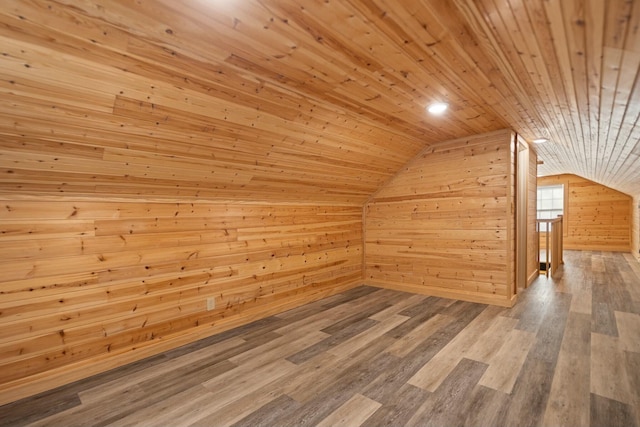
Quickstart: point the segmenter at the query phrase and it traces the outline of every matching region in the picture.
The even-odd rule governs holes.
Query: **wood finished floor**
[[[628,254],[566,251],[565,264],[553,280],[542,276],[520,296],[518,305],[509,309],[366,287],[361,287],[213,337],[34,397],[0,407],[0,425],[48,426],[103,425],[196,426],[303,426],[310,425],[333,426],[490,426],[507,425],[530,426],[632,426],[640,424],[640,265]]]

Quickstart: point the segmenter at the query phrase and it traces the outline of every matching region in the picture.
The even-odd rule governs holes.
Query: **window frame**
[[[566,185],[563,183],[537,186],[536,219],[555,219],[559,215],[565,216],[566,210]],[[551,198],[545,198],[541,197],[541,190],[552,190]],[[543,200],[551,202],[552,207],[541,209],[541,203]],[[539,231],[542,232],[547,232],[547,223],[541,223]],[[541,218],[540,212],[550,212],[548,218]],[[561,197],[556,197],[557,193],[554,195],[554,190],[558,190]],[[557,208],[558,204],[553,202],[560,200],[561,209]]]

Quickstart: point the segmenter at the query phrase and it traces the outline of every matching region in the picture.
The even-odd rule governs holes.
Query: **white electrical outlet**
[[[207,311],[211,311],[211,310],[215,309],[215,299],[214,297],[211,297],[207,298]]]

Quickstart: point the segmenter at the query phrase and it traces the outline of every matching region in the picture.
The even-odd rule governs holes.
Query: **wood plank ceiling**
[[[20,194],[64,194],[117,197],[231,199],[361,204],[423,147],[450,139],[511,127],[530,141],[543,135],[552,141],[538,146],[542,174],[574,173],[633,195],[640,195],[640,1],[616,0],[166,0],[151,1],[108,0],[3,1],[0,16],[0,152],[1,192]],[[428,116],[424,107],[434,101],[446,101],[451,108],[441,117]]]

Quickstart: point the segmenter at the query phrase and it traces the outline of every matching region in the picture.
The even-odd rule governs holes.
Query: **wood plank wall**
[[[638,196],[633,198],[632,205],[632,227],[631,250],[632,254],[640,261],[640,196]]]
[[[414,292],[508,306],[513,303],[515,272],[514,184],[515,135],[510,131],[501,131],[437,144],[427,149],[407,165],[365,205],[365,278],[367,284]]]
[[[565,193],[564,232],[564,248],[577,250],[630,251],[631,247],[632,198],[628,195],[575,175],[565,174],[542,177],[538,177],[538,186],[564,184],[565,188]]]
[[[362,283],[362,206],[315,206],[284,204],[196,203],[151,203],[139,201],[22,200],[4,196],[0,213],[0,404],[159,352],[348,288]],[[207,298],[215,298],[215,309],[207,310]]]
[[[292,68],[287,61],[274,61],[278,49],[303,36],[287,34],[294,26],[282,24],[286,32],[277,37],[263,29],[273,13],[255,2],[225,13],[202,4],[112,2],[104,5],[85,2],[6,1],[0,11],[0,96],[0,180],[3,194],[61,194],[123,198],[280,201],[295,203],[347,203],[360,205],[426,143],[421,116],[417,126],[391,117],[388,111],[373,118],[347,110],[353,101],[344,101],[344,91],[333,95],[345,104],[337,107],[300,88],[321,75],[332,81],[344,80],[344,72],[320,53],[313,54],[332,69],[333,78],[314,70],[315,64],[304,63]],[[364,85],[349,84],[349,94],[366,98],[389,87],[378,83],[375,89],[364,90]],[[318,79],[321,94],[332,92]],[[295,51],[311,62],[303,48]],[[403,134],[386,122],[407,130]],[[265,13],[264,21],[253,13]],[[279,20],[268,27],[279,27]]]
[[[527,224],[527,269],[528,275],[527,284],[531,284],[539,275],[538,253],[539,249],[539,241],[536,229],[537,207],[537,154],[530,146],[529,151],[529,163],[528,167],[529,177],[528,187]]]

